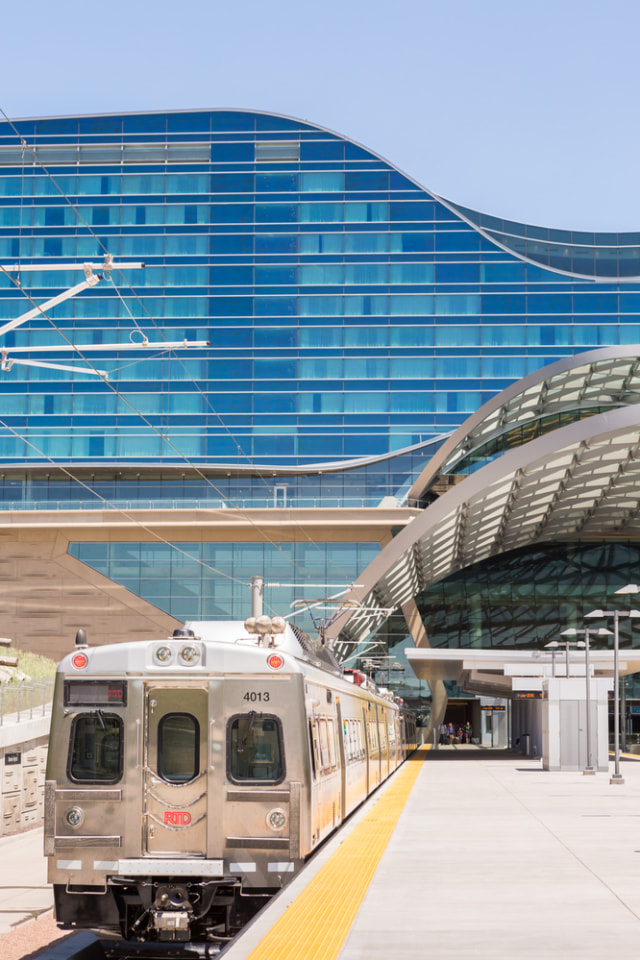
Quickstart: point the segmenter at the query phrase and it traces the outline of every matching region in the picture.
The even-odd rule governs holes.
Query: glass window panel
[[[389,277],[389,269],[387,264],[347,264],[345,267],[345,283],[350,284],[383,284],[388,283]]]
[[[163,716],[158,723],[158,773],[166,782],[182,784],[194,779],[199,774],[199,724],[195,717],[187,713],[171,713]]]
[[[432,379],[434,375],[434,360],[431,358],[409,357],[411,358],[392,358],[390,364],[390,375],[391,379]]]
[[[526,375],[526,362],[525,358],[510,357],[482,357],[482,375],[489,378],[503,378],[511,380],[517,379]]]
[[[514,346],[526,343],[526,328],[522,326],[512,325],[507,325],[503,326],[481,326],[482,346]]]
[[[343,250],[343,233],[333,233],[331,234],[302,234],[299,239],[300,245],[300,252],[304,254],[341,254]]]
[[[338,348],[342,346],[343,340],[343,332],[341,328],[323,327],[311,327],[309,328],[301,328],[299,332],[299,343],[301,348]]]
[[[258,173],[256,176],[256,192],[298,192],[298,174],[285,172],[279,172],[277,173]]]
[[[448,379],[462,377],[467,378],[471,377],[476,378],[480,376],[480,357],[440,357],[436,359],[436,377],[440,377]]]
[[[298,246],[300,238],[294,234],[257,234],[255,238],[255,254],[296,254],[298,251]],[[235,252],[225,250],[225,243],[230,239],[239,239],[225,235],[221,240],[219,252],[223,253],[228,252]],[[246,252],[251,253],[251,248],[248,243]],[[250,242],[251,238],[247,236],[246,240]]]
[[[262,265],[258,264],[255,268],[255,281],[256,285],[283,285],[296,284],[298,281],[298,267],[294,265],[284,265],[280,266]],[[251,271],[251,267],[241,268],[236,267],[230,269],[234,271],[234,275],[240,276],[240,271],[248,276]],[[243,281],[232,279],[228,282],[235,283]],[[222,266],[219,270],[224,271],[229,269]],[[251,282],[250,279],[244,282]]]
[[[124,194],[164,194],[165,177],[160,174],[141,174],[137,175],[124,175],[122,178],[122,189]]]
[[[389,328],[385,327],[347,327],[345,330],[345,347],[367,347],[388,346],[389,338]]]
[[[271,204],[256,204],[255,211],[255,219],[257,223],[287,223],[296,222],[298,218],[298,209],[297,204],[287,204],[273,203]]]
[[[478,346],[480,342],[480,328],[475,325],[470,325],[466,326],[437,326],[435,332],[435,342],[437,347],[444,346]]]
[[[564,345],[569,346],[572,342],[572,330],[571,326],[557,325],[548,325],[540,326],[531,324],[526,327],[527,335],[527,341],[529,345]]]
[[[340,222],[343,218],[343,203],[300,203],[300,222]]]
[[[344,375],[346,380],[362,379],[387,379],[389,375],[389,364],[387,358],[346,358],[344,362]]]
[[[391,343],[391,347],[426,346],[433,346],[434,342],[434,326],[413,326],[391,327],[390,331]]]
[[[328,359],[320,358],[306,358],[298,361],[300,379],[341,379],[343,375],[343,362],[341,358]]]
[[[425,294],[408,294],[406,295],[392,295],[390,298],[390,311],[392,315],[419,315],[426,316],[433,315],[434,311],[434,296]]]
[[[385,233],[346,233],[344,240],[344,248],[346,253],[386,253],[389,249],[389,234]]]
[[[344,312],[345,316],[384,316],[388,314],[388,297],[384,295],[379,295],[364,295],[360,296],[348,295],[344,297]]]
[[[414,391],[408,392],[394,391],[391,393],[390,406],[390,412],[425,413],[434,411],[434,397],[433,393],[421,393]]]
[[[310,265],[303,265],[299,268],[300,274],[300,284],[320,285],[324,284],[335,285],[341,285],[343,282],[343,267],[339,264],[314,264]]]
[[[480,296],[468,294],[456,295],[451,295],[437,294],[435,297],[435,311],[437,315],[459,315],[480,314]],[[496,300],[499,298],[495,297],[491,300]],[[518,298],[524,301],[524,297]]]
[[[275,717],[262,714],[258,715],[253,712],[230,720],[227,728],[228,750],[227,771],[230,779],[235,782],[257,781],[266,782],[280,782],[284,776],[284,761],[280,720]]]
[[[199,193],[207,193],[209,189],[209,178],[207,174],[185,173],[167,175],[166,184],[167,193],[186,193],[190,194]]]
[[[433,264],[419,263],[413,264],[391,264],[391,284],[397,284],[408,283],[412,284],[433,283],[435,278],[435,268]]]
[[[339,296],[322,296],[310,297],[300,297],[300,316],[342,315],[343,309],[343,298]]]
[[[121,778],[122,770],[123,723],[120,717],[108,715],[101,713],[77,716],[73,724],[70,744],[69,771],[70,777],[77,782],[88,782],[115,783]]]
[[[366,222],[377,222],[389,220],[389,204],[384,202],[347,202],[345,205],[345,222],[352,222],[362,221]]]
[[[278,161],[298,161],[300,157],[300,144],[297,142],[268,142],[264,141],[255,143],[255,158],[256,162]]]
[[[303,173],[301,176],[301,190],[304,192],[342,192],[344,189],[344,174],[340,172],[319,172],[317,173]]]
[[[344,409],[345,413],[370,413],[387,412],[389,408],[389,393],[380,391],[382,392],[366,392],[350,393],[346,392],[344,396]]]

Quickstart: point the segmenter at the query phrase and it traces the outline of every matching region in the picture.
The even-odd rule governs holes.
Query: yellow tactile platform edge
[[[421,747],[404,765],[380,798],[337,850],[249,955],[248,960],[335,960],[345,940],[410,793],[427,754],[428,747]]]

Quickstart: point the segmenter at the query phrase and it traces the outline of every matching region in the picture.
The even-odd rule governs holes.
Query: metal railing
[[[0,681],[0,727],[7,723],[17,723],[45,715],[51,711],[51,705],[54,687],[54,679],[42,681],[25,680],[11,681]]]
[[[232,510],[267,509],[370,508],[397,506],[401,507],[407,505],[392,494],[373,496],[336,496],[320,495],[252,498],[238,498],[230,496],[228,500],[216,498],[181,499],[177,498],[155,499],[117,499],[107,502],[96,500],[28,500],[0,501],[0,511],[105,511],[122,510],[126,511],[141,510],[186,510],[225,509]]]

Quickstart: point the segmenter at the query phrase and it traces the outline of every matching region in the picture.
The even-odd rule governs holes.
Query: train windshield
[[[106,714],[99,710],[94,713],[81,715],[75,718],[72,730],[69,760],[69,774],[71,779],[80,782],[115,782],[121,778],[122,768],[123,723],[120,717]]]
[[[228,772],[230,779],[237,782],[252,781],[261,781],[280,782],[284,776],[281,724],[277,717],[258,715],[253,711],[247,715],[237,716],[230,721],[228,727]]]

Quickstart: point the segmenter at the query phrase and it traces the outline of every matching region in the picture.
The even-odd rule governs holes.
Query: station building
[[[626,474],[626,459],[616,451],[616,473],[592,475],[587,451],[620,428],[630,464],[636,455],[640,340],[640,235],[552,230],[486,216],[437,196],[367,148],[312,123],[239,109],[32,119],[0,124],[0,509],[1,631],[22,646],[59,656],[82,626],[92,642],[155,636],[186,619],[244,618],[248,610],[250,578],[264,576],[266,610],[288,614],[300,600],[316,601],[348,589],[360,576],[364,587],[347,595],[361,610],[299,609],[294,622],[309,630],[323,623],[353,664],[391,648],[385,679],[419,698],[422,683],[392,670],[405,644],[484,647],[541,645],[619,585],[640,580],[639,501],[630,483],[611,523],[600,510]],[[557,455],[581,464],[517,512],[523,478]],[[576,503],[601,520],[554,526],[561,500],[572,517]],[[469,517],[488,482],[508,491]],[[89,285],[70,298],[50,303],[88,277]]]

